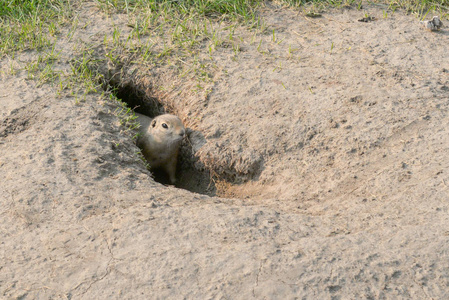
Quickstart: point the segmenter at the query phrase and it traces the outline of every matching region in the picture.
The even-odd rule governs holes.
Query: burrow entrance
[[[208,170],[200,165],[202,165],[193,154],[191,143],[194,134],[192,130],[186,127],[186,136],[182,144],[179,154],[176,175],[177,181],[175,186],[196,193],[212,196],[216,196],[216,189],[215,184]],[[166,108],[157,98],[152,96],[142,88],[140,88],[131,83],[124,83],[112,80],[109,80],[106,89],[110,90],[112,87],[112,92],[117,98],[126,103],[128,107],[139,113],[146,115],[152,118],[165,113],[174,113],[170,109]],[[150,169],[156,181],[163,184],[169,184],[168,176],[163,170],[155,169]]]

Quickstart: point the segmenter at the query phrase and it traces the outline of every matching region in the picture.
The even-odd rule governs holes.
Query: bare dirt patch
[[[145,102],[125,101],[152,114],[164,108],[180,116],[189,130],[178,175],[181,189],[156,183],[140,158],[131,134],[114,114],[118,104],[104,100],[99,92],[90,94],[80,103],[67,95],[57,97],[54,86],[27,80],[25,72],[8,74],[9,57],[2,60],[0,143],[0,231],[1,237],[0,296],[15,299],[55,298],[84,299],[115,298],[273,298],[335,299],[356,298],[446,298],[449,281],[448,238],[448,133],[449,75],[447,61],[448,30],[429,32],[422,29],[417,18],[398,11],[384,19],[382,8],[366,7],[374,22],[357,22],[365,13],[357,9],[332,10],[313,20],[293,10],[267,6],[260,10],[267,25],[266,34],[258,35],[242,26],[233,33],[239,47],[217,47],[212,53],[205,48],[198,54],[203,63],[212,65],[208,80],[199,88],[197,82],[178,76],[171,65],[148,67],[131,65],[132,57],[124,54],[120,65],[100,66],[97,71],[122,83],[121,98],[136,92]],[[117,14],[111,19],[91,4],[79,11],[79,21],[87,24],[70,39],[57,42],[61,53],[60,69],[68,68],[75,42],[95,45],[113,25],[130,32],[125,16]],[[23,53],[14,59],[19,60],[34,53]],[[99,57],[103,49],[92,47]],[[157,98],[157,105],[147,104]]]

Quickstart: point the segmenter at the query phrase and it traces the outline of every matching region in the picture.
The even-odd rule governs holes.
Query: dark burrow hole
[[[209,171],[205,169],[202,163],[193,155],[191,139],[194,138],[194,132],[185,125],[186,129],[186,136],[183,141],[179,154],[176,175],[177,180],[175,186],[196,193],[212,196],[216,196],[216,188],[214,182],[211,178]],[[174,113],[170,110],[165,108],[163,104],[159,102],[157,98],[150,95],[144,90],[152,90],[137,87],[133,84],[124,84],[120,82],[115,82],[111,80],[107,83],[108,88],[112,88],[113,92],[117,98],[121,100],[136,112],[146,115],[152,118],[165,113]],[[157,182],[167,185],[170,183],[167,175],[164,170],[156,169],[149,169]]]

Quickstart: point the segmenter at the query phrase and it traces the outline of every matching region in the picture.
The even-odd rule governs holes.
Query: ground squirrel
[[[137,140],[137,145],[142,151],[142,153],[151,167],[157,169],[159,168],[167,172],[171,185],[177,181],[175,176],[177,160],[179,149],[183,138],[185,134],[185,129],[181,121],[177,116],[169,114],[160,115],[154,118],[153,119],[144,115],[136,113],[138,123],[140,124],[139,133],[140,133]]]

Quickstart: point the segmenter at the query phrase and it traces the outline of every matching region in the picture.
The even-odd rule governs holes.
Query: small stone
[[[434,16],[431,21],[420,21],[420,24],[425,28],[430,31],[435,31],[440,30],[440,28],[444,25],[438,16]]]

